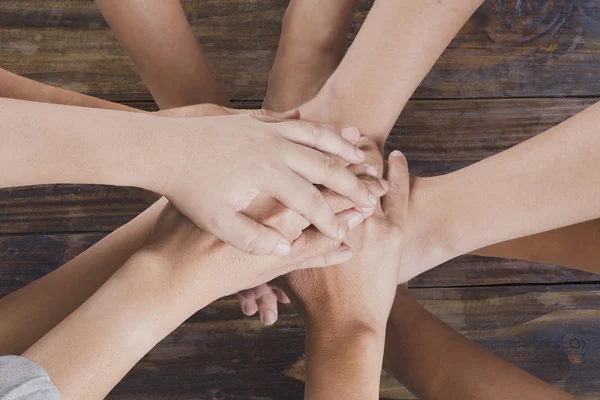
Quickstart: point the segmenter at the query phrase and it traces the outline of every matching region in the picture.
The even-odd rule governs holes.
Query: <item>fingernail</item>
[[[338,235],[340,239],[344,239],[344,238],[346,234],[345,229],[340,225],[338,229]]]
[[[346,248],[338,250],[332,254],[330,260],[332,260],[333,264],[340,264],[346,262],[352,258],[352,251],[350,248],[346,247]]]
[[[360,139],[360,133],[356,127],[344,127],[341,132],[341,136],[345,139],[349,141],[354,143]]]
[[[372,208],[362,208],[362,210],[364,218],[367,218],[371,216],[374,212],[375,211],[375,207],[370,207]]]
[[[355,152],[357,157],[362,161],[365,159],[365,155],[364,151],[361,150],[357,148],[356,147]]]
[[[385,191],[386,193],[389,189],[389,185],[386,180],[380,179],[380,183],[382,187]]]
[[[363,215],[359,214],[350,219],[348,222],[349,228],[351,231],[353,230],[361,224],[364,220],[364,219]]]
[[[276,321],[276,317],[273,311],[267,311],[263,314],[265,315],[262,315],[261,320],[265,325],[273,325]]]
[[[394,150],[390,155],[390,157],[402,157],[404,156],[403,153],[397,150]]]
[[[371,204],[376,205],[377,203],[378,197],[372,193],[370,191],[369,194],[369,199],[371,203]]]
[[[242,305],[242,311],[245,315],[250,316],[254,314],[253,309],[253,308],[248,302],[244,302]]]
[[[370,176],[377,177],[378,175],[378,171],[376,167],[369,165],[366,168],[366,174]]]
[[[283,256],[287,256],[290,252],[291,251],[291,247],[290,243],[284,240],[280,240],[272,254],[279,257]]]

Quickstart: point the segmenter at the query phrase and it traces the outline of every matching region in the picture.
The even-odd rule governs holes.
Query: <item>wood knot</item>
[[[568,358],[571,363],[577,365],[582,364],[585,360],[586,344],[586,340],[580,334],[570,333],[565,336],[564,343],[563,347]]]

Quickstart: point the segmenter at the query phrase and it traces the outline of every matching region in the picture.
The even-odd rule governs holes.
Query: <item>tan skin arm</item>
[[[397,291],[387,328],[384,364],[385,368],[401,382],[420,400],[507,400],[511,399],[532,400],[574,400],[570,395],[542,381],[488,352],[452,329],[430,313],[413,299],[404,287],[399,287]]]
[[[228,105],[229,101],[226,91],[218,84],[205,59],[184,13],[179,0],[148,1],[144,0],[96,0],[104,16],[133,61],[155,100],[161,109],[166,109],[211,102],[222,105]]]
[[[0,97],[38,102],[84,107],[137,112],[143,112],[134,108],[67,90],[40,83],[17,75],[0,68]]]
[[[589,221],[542,233],[508,241],[477,250],[473,254],[489,257],[499,257],[519,259],[567,267],[594,273],[600,273],[600,219]]]

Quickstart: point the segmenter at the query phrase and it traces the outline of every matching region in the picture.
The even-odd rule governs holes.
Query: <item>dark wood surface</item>
[[[413,174],[434,175],[454,171],[510,147],[562,121],[600,99],[600,2],[594,0],[489,1],[470,19],[419,88],[391,134],[386,150],[400,149],[407,155]],[[465,256],[437,268],[411,282],[413,296],[444,321],[493,352],[582,399],[600,399],[598,378],[600,321],[598,276],[557,267],[526,262]],[[224,299],[199,312],[146,356],[111,394],[110,399],[303,399],[303,322],[292,312],[283,308],[281,321],[272,328],[264,328],[256,318],[243,318],[234,299]],[[43,82],[152,110],[154,106],[146,89],[92,0],[0,0],[0,67]],[[0,190],[0,297],[20,288],[71,259],[144,209],[147,203],[134,191],[115,187],[64,185]],[[185,9],[195,31],[215,71],[240,106],[257,107],[264,95],[267,77],[276,49],[281,21],[288,0],[182,0]],[[382,377],[382,399],[414,399],[412,395],[388,377]],[[353,39],[373,1],[361,1],[355,21],[349,29]]]
[[[594,96],[600,93],[600,80],[597,76],[597,66],[600,62],[600,6],[597,0],[542,0],[536,1],[488,0],[464,27],[416,93],[417,98],[561,97],[566,96]],[[3,68],[45,82],[116,100],[137,100],[150,98],[142,82],[92,0],[1,0],[0,5],[0,50]],[[276,51],[282,15],[287,4],[286,0],[249,1],[245,0],[222,0],[218,1],[184,0],[183,4],[200,42],[207,44],[205,51],[221,82],[225,84],[235,99],[262,99],[269,70]],[[362,0],[355,22],[349,29],[355,32],[363,22],[372,1]]]

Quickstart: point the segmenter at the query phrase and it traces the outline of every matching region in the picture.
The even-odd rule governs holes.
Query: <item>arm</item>
[[[44,84],[25,78],[2,69],[0,69],[0,97],[47,103],[107,109],[136,112],[143,112],[134,108],[78,93]]]
[[[26,351],[23,355],[45,369],[64,399],[102,399],[132,366],[158,342],[195,312],[218,298],[269,280],[299,267],[314,268],[348,260],[351,254],[340,246],[341,242],[332,241],[312,230],[308,230],[295,242],[290,256],[282,258],[265,256],[259,257],[248,255],[230,247],[198,229],[171,206],[167,206],[159,217],[155,231],[142,249],[134,254],[92,297]],[[339,217],[346,222],[358,213],[351,212]]]
[[[307,325],[306,358],[307,378],[305,399],[313,400],[339,398],[361,400],[378,398],[386,323],[394,298],[399,259],[403,250],[403,227],[406,216],[408,197],[408,172],[405,158],[398,151],[390,156],[388,175],[389,191],[382,201],[383,206],[377,208],[372,216],[350,235],[347,244],[352,248],[353,258],[345,264],[313,271],[308,270],[296,271],[286,276],[283,283],[297,311],[304,316]]]
[[[88,299],[147,241],[154,227],[158,216],[166,203],[163,199],[135,218],[65,265],[20,290],[0,299],[0,335],[0,355],[21,354]]]
[[[277,55],[269,77],[268,89],[264,104],[265,108],[280,111],[291,110],[314,98],[337,67],[344,56],[348,47],[348,33],[358,0],[332,0],[325,2],[317,0],[291,0],[285,14]]]
[[[510,149],[451,174],[432,178],[414,179],[411,191],[411,222],[414,246],[409,246],[403,262],[408,267],[403,271],[412,277],[456,256],[496,243],[595,219],[600,217],[600,207],[597,202],[600,195],[600,186],[597,179],[600,174],[600,154],[596,150],[600,147],[599,102],[581,113],[545,132]],[[403,275],[400,281],[405,282],[408,275]]]
[[[600,245],[600,220],[596,219],[558,229],[500,243],[474,251],[473,254],[490,257],[499,257],[512,258],[562,266],[598,274],[600,270]]]
[[[407,289],[399,287],[387,327],[385,354],[385,368],[391,373],[417,397],[423,400],[457,400],[461,399],[482,400],[502,400],[511,399],[534,400],[540,399],[555,400],[572,400],[573,398],[566,393],[540,380],[486,351],[452,329],[430,313],[409,296]]]
[[[316,97],[301,108],[302,118],[318,121],[341,122],[355,124],[363,133],[376,141],[382,148],[390,131],[407,101],[455,35],[482,2],[482,0],[376,0],[356,39],[337,69]]]
[[[0,187],[58,183],[103,184],[140,187],[164,195],[198,225],[239,248],[255,254],[288,253],[290,244],[276,230],[265,227],[248,218],[243,212],[255,198],[261,194],[276,199],[293,210],[303,215],[331,238],[345,236],[332,211],[314,184],[318,183],[352,199],[359,207],[373,207],[378,199],[357,177],[324,152],[336,154],[349,163],[356,164],[364,161],[364,154],[331,127],[313,125],[302,121],[283,120],[281,116],[265,115],[261,112],[234,112],[226,109],[221,116],[198,118],[182,118],[36,103],[0,98],[0,135],[3,145],[0,149]],[[222,189],[218,193],[207,190],[218,186]],[[351,134],[359,136],[355,129],[350,128]]]
[[[226,91],[218,84],[205,59],[184,13],[179,0],[148,1],[144,0],[96,0],[104,16],[133,61],[160,108],[164,109],[211,102],[224,105],[229,103]]]

